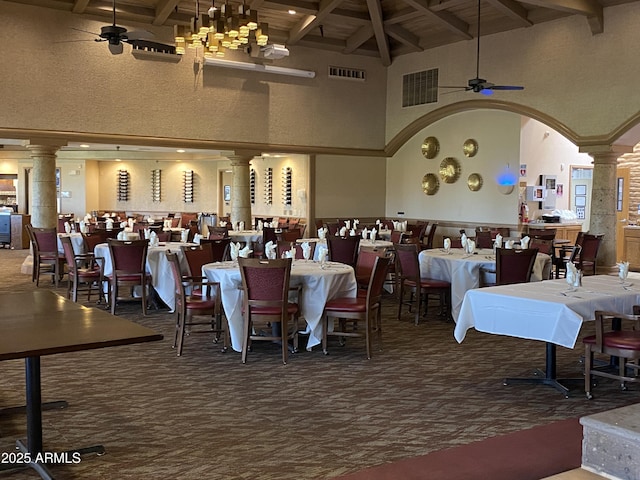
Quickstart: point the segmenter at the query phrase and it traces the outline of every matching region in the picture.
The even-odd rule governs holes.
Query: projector
[[[269,59],[280,59],[285,57],[289,55],[289,51],[284,45],[278,44],[271,44],[261,48],[264,58]]]

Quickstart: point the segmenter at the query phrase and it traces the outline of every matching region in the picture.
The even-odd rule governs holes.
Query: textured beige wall
[[[386,158],[371,158],[318,155],[315,164],[314,178],[315,202],[315,217],[324,219],[351,216],[355,218],[360,217],[375,217],[384,216],[384,208],[386,192],[385,182],[386,172]]]
[[[384,139],[386,72],[377,59],[359,56],[346,57],[337,53],[312,51],[301,47],[292,47],[290,57],[277,61],[278,66],[308,69],[318,72],[316,78],[310,79],[210,67],[194,68],[194,54],[190,50],[179,63],[135,59],[130,53],[128,44],[123,55],[110,55],[106,45],[93,42],[91,36],[74,30],[98,31],[105,21],[94,21],[69,13],[0,1],[0,39],[3,55],[3,73],[0,77],[0,98],[4,99],[0,113],[0,128],[50,129],[69,131],[222,141],[268,143],[274,145],[298,145],[382,148]],[[366,69],[367,82],[327,81],[328,65],[337,65]],[[169,35],[169,29],[155,28],[159,40]],[[87,42],[59,42],[87,38]],[[244,54],[240,60],[250,61]]]
[[[577,16],[498,34],[482,36],[480,76],[496,84],[524,85],[526,90],[518,92],[495,92],[493,99],[511,102],[535,109],[556,119],[583,136],[607,134],[638,112],[638,103],[629,100],[637,85],[637,80],[640,75],[640,63],[629,58],[632,47],[640,42],[640,30],[636,24],[640,15],[640,2],[604,9],[604,33],[593,36],[585,17]],[[403,74],[430,68],[439,68],[440,85],[466,85],[467,80],[475,76],[476,39],[403,56],[395,60],[388,70],[387,111],[387,142],[412,121],[444,105],[467,100],[482,100],[484,96],[470,92],[461,92],[441,95],[436,105],[401,108],[401,83]]]
[[[640,177],[640,144],[636,145],[632,154],[624,154],[618,161],[618,165],[622,167],[630,167],[630,204],[629,209],[628,222],[632,224],[640,224],[640,216],[638,212],[640,209],[640,183],[638,180]]]

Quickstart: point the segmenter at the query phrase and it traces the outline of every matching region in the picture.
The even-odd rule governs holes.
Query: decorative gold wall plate
[[[468,188],[472,191],[479,191],[483,184],[483,180],[481,175],[477,173],[473,173],[471,174],[470,174],[467,180],[467,184]]]
[[[424,175],[422,182],[422,188],[423,192],[427,195],[434,195],[438,191],[439,187],[439,182],[438,177],[434,174],[430,173]]]
[[[478,150],[478,144],[476,140],[472,139],[468,139],[464,142],[463,147],[463,152],[466,157],[471,157],[475,156]]]
[[[436,137],[431,136],[424,139],[422,146],[422,153],[424,157],[428,159],[432,159],[436,157],[439,152],[440,147],[439,142]]]
[[[451,157],[447,157],[441,162],[440,167],[439,173],[442,180],[446,183],[455,183],[458,179],[460,177],[461,169],[459,162],[455,158]]]

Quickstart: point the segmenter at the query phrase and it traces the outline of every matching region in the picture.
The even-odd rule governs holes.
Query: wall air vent
[[[337,78],[341,79],[361,81],[365,81],[366,77],[366,71],[362,70],[344,67],[329,66],[329,78]]]
[[[438,101],[438,68],[407,74],[403,76],[402,89],[402,107],[407,107],[435,103]]]

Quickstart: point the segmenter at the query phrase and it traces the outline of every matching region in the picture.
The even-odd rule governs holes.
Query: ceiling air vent
[[[407,107],[438,102],[438,68],[407,74],[403,76],[402,89],[402,107]]]
[[[366,71],[357,69],[343,67],[329,66],[329,78],[337,78],[351,80],[361,81],[365,81],[366,77]]]

